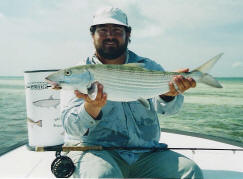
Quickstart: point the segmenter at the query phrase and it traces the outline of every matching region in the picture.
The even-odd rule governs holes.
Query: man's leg
[[[136,163],[133,164],[130,169],[130,173],[129,177],[144,178],[172,178],[174,179],[179,178],[183,178],[202,179],[203,177],[202,173],[199,167],[191,160],[182,155],[172,151],[168,150],[169,151],[159,151],[148,153],[143,154]]]
[[[117,163],[114,159],[116,157],[114,153],[113,152],[103,151],[91,151],[87,152],[71,152],[67,155],[73,160],[76,168],[74,173],[72,177],[85,178],[124,178],[121,170]]]

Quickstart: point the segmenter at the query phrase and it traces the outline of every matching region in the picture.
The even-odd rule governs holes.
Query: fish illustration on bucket
[[[33,103],[34,106],[41,107],[49,108],[52,107],[57,108],[57,107],[60,103],[60,99],[54,99],[52,94],[48,99],[43,99],[35,101]]]

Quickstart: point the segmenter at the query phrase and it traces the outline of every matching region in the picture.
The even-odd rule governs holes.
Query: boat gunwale
[[[0,157],[18,148],[24,145],[28,144],[28,139],[25,140],[20,142],[19,142],[13,145],[8,148],[3,150],[4,151],[0,151]]]
[[[33,73],[46,72],[56,72],[60,70],[61,69],[49,69],[47,70],[28,70],[23,72],[26,73]]]
[[[234,145],[234,146],[243,148],[243,143],[235,141],[234,141],[220,137],[204,134],[200,134],[200,133],[184,131],[175,129],[161,128],[161,132],[164,132],[169,133],[182,135],[194,137],[198,137],[199,138],[211,140],[216,142],[220,142],[225,144]],[[35,151],[35,147],[30,146],[28,142],[28,139],[25,140],[18,143],[11,146],[10,146],[8,150],[7,149],[1,152],[0,153],[0,157],[9,152],[10,152],[15,149],[24,145],[26,145],[27,149],[30,151]],[[60,145],[62,145],[61,143]],[[59,146],[58,144],[57,146]],[[163,136],[163,133],[162,134]]]
[[[241,142],[228,139],[226,139],[222,137],[216,136],[205,134],[198,133],[194,132],[183,131],[181,130],[165,128],[161,128],[161,132],[171,133],[176,134],[188,136],[201,138],[204,139],[213,140],[211,141],[220,142],[226,144],[232,145],[243,148],[243,143],[241,143]]]

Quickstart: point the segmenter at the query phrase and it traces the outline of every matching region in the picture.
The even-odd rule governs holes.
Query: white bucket
[[[58,70],[40,70],[38,71],[25,71],[24,74],[25,84],[26,100],[27,118],[28,132],[28,136],[29,146],[33,147],[36,146],[52,146],[62,144],[64,143],[64,130],[62,126],[62,123],[60,119],[60,94],[59,90],[53,90],[49,84],[45,81],[45,77]]]

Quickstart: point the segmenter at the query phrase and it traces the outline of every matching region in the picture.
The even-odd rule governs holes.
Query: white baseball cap
[[[115,24],[122,25],[128,27],[128,20],[126,15],[121,9],[113,7],[104,7],[106,8],[99,9],[95,14],[93,17],[93,22],[91,26],[102,24]]]

